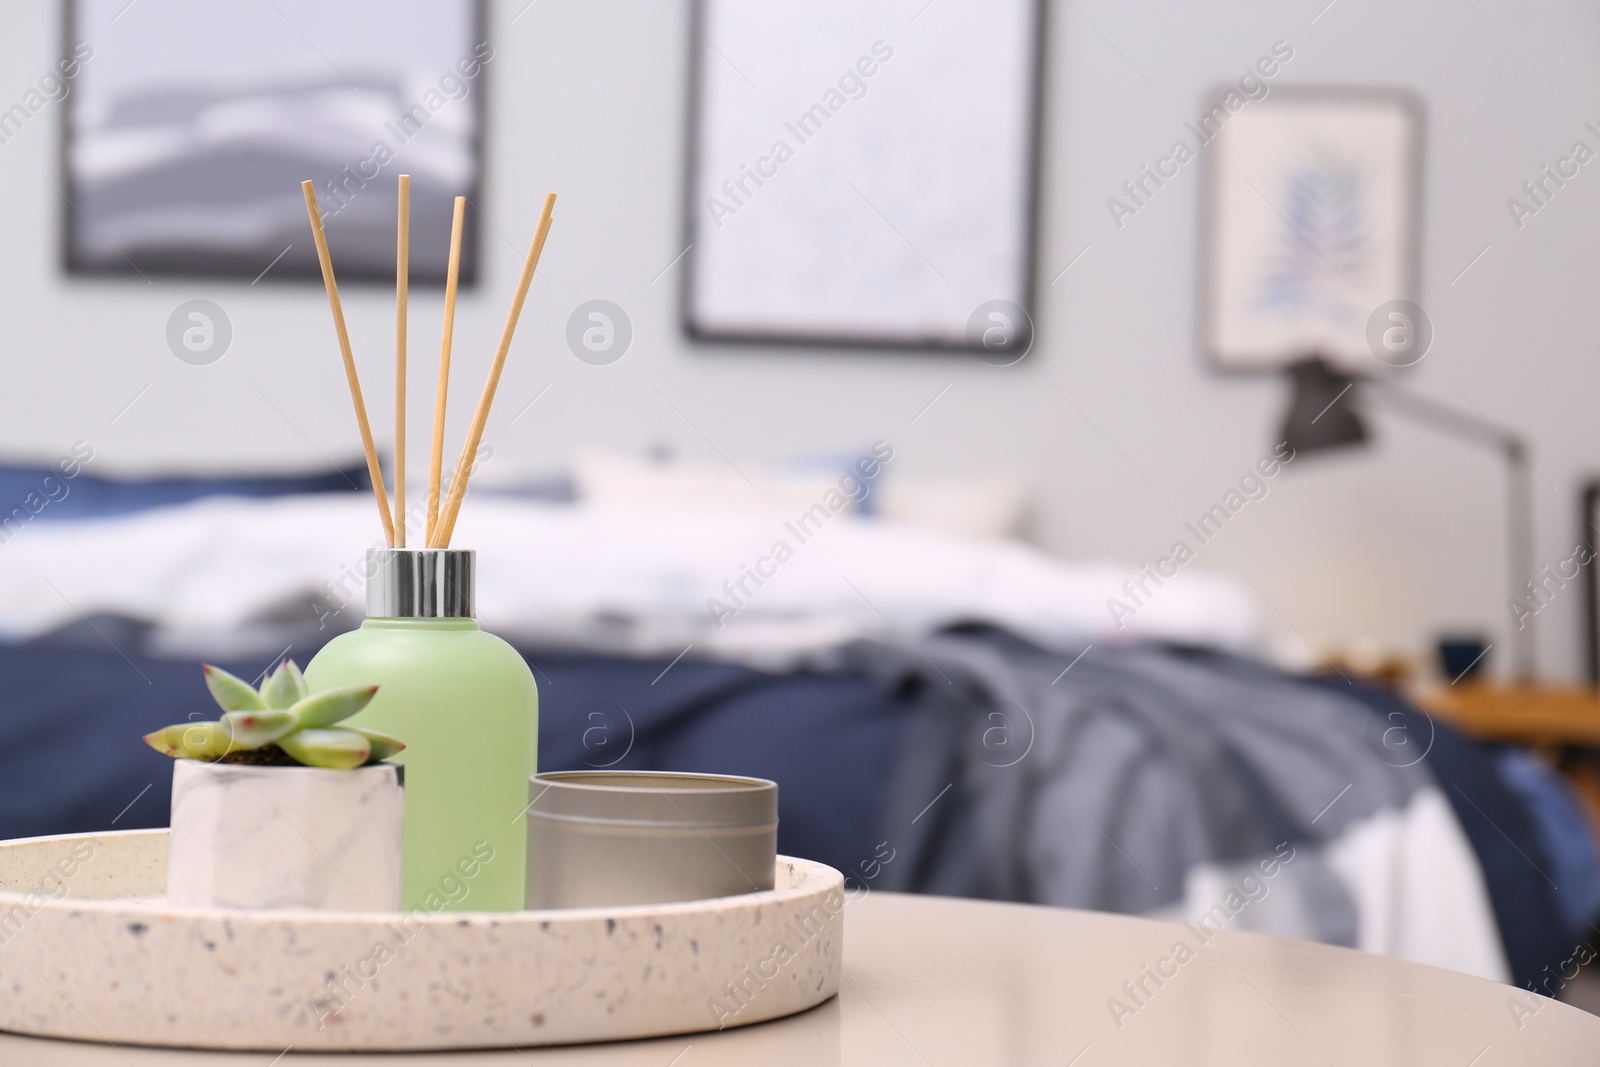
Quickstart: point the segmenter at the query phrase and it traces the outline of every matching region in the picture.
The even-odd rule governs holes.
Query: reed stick
[[[453,341],[453,331],[466,200],[464,196],[457,196],[454,201],[438,378],[436,394],[424,545],[432,546],[438,519],[444,433],[446,417],[449,373]]]
[[[340,348],[374,493],[388,546],[394,546],[394,530],[381,469],[367,416],[323,226],[312,181],[306,180],[301,184]]]
[[[470,473],[514,334],[515,328],[551,225],[556,194],[548,193],[518,283],[493,362],[450,484],[449,493],[431,547],[448,547],[466,490]]]
[[[407,343],[409,264],[410,196],[410,175],[401,173],[398,178],[397,254],[396,279],[396,442],[394,508],[395,547],[404,548],[406,544],[406,487]]]

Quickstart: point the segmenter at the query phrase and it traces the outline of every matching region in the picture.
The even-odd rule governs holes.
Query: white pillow
[[[1001,475],[979,478],[933,478],[896,475],[884,480],[877,488],[874,499],[877,515],[889,520],[903,522],[961,535],[981,537],[1015,537],[1021,535],[1031,503],[1031,494],[1025,481],[1016,477]]]
[[[578,455],[573,468],[577,498],[587,503],[657,507],[786,518],[805,511],[831,490],[837,490],[839,473],[822,471],[795,473],[752,464],[742,466],[745,475],[725,465],[720,467],[674,460],[656,460],[589,452]]]
[[[740,465],[746,477],[731,467],[588,452],[578,455],[573,469],[577,498],[589,503],[657,507],[789,518],[809,508],[831,490],[838,490],[841,475],[849,465]],[[1022,479],[1011,476],[937,478],[901,475],[886,468],[871,482],[871,494],[850,511],[960,535],[979,537],[1012,537],[1020,535],[1031,505],[1030,490]]]

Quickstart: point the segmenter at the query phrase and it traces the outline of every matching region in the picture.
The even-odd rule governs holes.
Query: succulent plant
[[[395,738],[376,731],[344,725],[344,721],[364,708],[376,693],[378,686],[351,686],[310,693],[298,666],[287,659],[265,678],[259,690],[220,668],[204,665],[206,686],[224,713],[218,721],[177,723],[143,736],[147,744],[168,756],[211,762],[298,765],[335,769],[349,769],[386,759],[406,747]]]

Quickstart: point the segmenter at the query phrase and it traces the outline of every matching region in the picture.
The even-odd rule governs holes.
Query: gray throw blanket
[[[1151,645],[1101,646],[1049,653],[991,628],[967,628],[904,644],[858,644],[848,654],[853,664],[893,686],[913,688],[921,706],[891,788],[882,834],[894,853],[871,887],[1146,914],[1172,910],[1195,897],[1194,872],[1254,871],[1263,857],[1293,858],[1275,869],[1271,900],[1238,926],[1347,945],[1357,945],[1360,916],[1346,886],[1325,861],[1323,848],[1378,812],[1401,810],[1418,790],[1431,787],[1431,775],[1383,736],[1382,723],[1362,706],[1237,657]]]

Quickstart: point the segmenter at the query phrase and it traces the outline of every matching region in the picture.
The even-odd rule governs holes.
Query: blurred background
[[[1106,204],[1204,113],[1215,88],[1245,72],[1280,39],[1294,51],[1270,85],[1398,86],[1426,105],[1419,296],[1437,336],[1406,384],[1519,430],[1541,474],[1534,482],[1540,563],[1568,556],[1579,526],[1578,493],[1600,447],[1586,399],[1599,373],[1584,347],[1594,335],[1593,302],[1581,298],[1600,198],[1581,172],[1536,216],[1514,223],[1506,201],[1587,133],[1597,89],[1591,55],[1600,15],[1586,4],[1372,4],[1054,5],[1045,20],[1032,352],[1004,371],[970,358],[853,348],[694,344],[680,329],[690,71],[697,32],[682,1],[488,3],[484,31],[494,51],[469,99],[483,103],[481,197],[474,202],[483,283],[463,294],[456,338],[464,369],[491,353],[510,286],[544,191],[560,191],[560,213],[488,434],[496,473],[557,471],[584,447],[636,453],[661,444],[696,460],[773,459],[852,448],[891,435],[902,474],[1018,477],[1032,500],[1027,532],[1042,545],[1069,556],[1151,560],[1275,441],[1287,389],[1277,376],[1219,376],[1197,350],[1203,160],[1188,165],[1119,226]],[[63,271],[62,103],[50,103],[0,146],[6,256],[0,266],[10,404],[0,432],[6,455],[51,460],[79,439],[92,441],[101,473],[315,469],[359,451],[322,292],[313,280],[196,278],[67,276]],[[1369,447],[1292,467],[1264,504],[1207,549],[1207,565],[1244,572],[1274,607],[1274,626],[1331,645],[1362,637],[1425,650],[1442,628],[1478,630],[1503,643],[1512,620],[1505,589],[1503,467],[1493,455],[1391,419]],[[62,5],[43,3],[8,12],[0,55],[17,101],[63,54]],[[336,15],[286,1],[251,17],[251,33],[313,72],[340,48]],[[392,338],[392,295],[349,285],[345,303],[373,410],[388,410],[393,382],[378,369]],[[634,333],[626,358],[600,368],[571,357],[563,336],[574,308],[599,297],[624,308]],[[168,316],[189,299],[210,299],[226,312],[234,337],[225,358],[198,368],[175,360],[165,338]],[[129,63],[171,5],[142,0],[75,30],[96,49],[82,74]],[[1578,596],[1539,614],[1541,669],[1574,679],[1586,669]],[[911,1],[884,10],[902,20],[891,44],[910,54],[947,14]],[[418,293],[411,327],[417,339],[437,337],[439,302]],[[879,35],[842,34],[836,48],[841,71]],[[386,198],[398,170],[424,171],[406,156],[382,171]],[[477,390],[458,387],[451,415],[464,419]],[[477,41],[439,51],[439,74]],[[983,143],[940,144],[953,157],[985,151]],[[513,426],[510,417],[548,386],[542,400]],[[442,248],[442,215],[426,218]]]
[[[480,448],[457,541],[482,553],[481,622],[514,642],[539,676],[541,764],[764,774],[782,786],[781,850],[834,864],[866,886],[1194,918],[1280,845],[1306,856],[1243,927],[1367,948],[1574,997],[1538,977],[1583,957],[1600,907],[1600,635],[1594,577],[1600,446],[1594,252],[1600,221],[1600,9],[1574,1],[1111,3],[1100,0],[454,0],[450,2],[55,0],[0,13],[0,709],[0,837],[165,825],[168,761],[131,739],[209,706],[194,664],[203,657],[250,679],[360,621],[362,552],[378,544],[365,463],[298,184],[315,186],[386,477],[395,453],[395,215],[399,174],[412,175],[409,499],[422,500],[452,200],[467,200],[445,457],[460,448],[547,190],[560,198]]]

